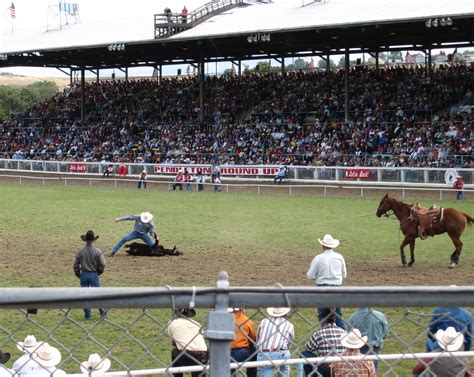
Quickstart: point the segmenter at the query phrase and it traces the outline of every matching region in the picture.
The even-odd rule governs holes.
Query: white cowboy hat
[[[102,359],[97,353],[92,353],[94,354],[90,354],[88,360],[81,363],[80,367],[82,372],[87,375],[91,374],[95,376],[102,374],[109,370],[111,365],[111,361],[107,358]]]
[[[291,308],[280,307],[282,308],[268,307],[267,310],[267,312],[270,316],[275,317],[281,317],[289,313],[290,309]]]
[[[332,249],[336,248],[339,246],[340,242],[339,240],[333,238],[332,235],[328,234],[325,234],[322,240],[318,238],[318,242],[322,245]]]
[[[233,307],[235,308],[227,308],[227,312],[231,313],[240,311],[243,309],[239,308]]]
[[[140,218],[143,223],[148,223],[153,219],[153,215],[149,212],[143,212],[140,214]]]
[[[341,336],[341,343],[344,347],[352,349],[358,349],[362,347],[366,344],[368,338],[369,337],[365,336],[362,337],[360,332],[358,329],[354,329],[354,330]]]
[[[456,331],[454,327],[449,327],[445,330],[438,330],[435,335],[436,340],[442,349],[449,351],[456,351],[460,349],[464,341],[464,337],[462,333]]]
[[[27,335],[24,341],[25,342],[19,342],[17,343],[17,347],[20,351],[25,352],[30,352],[30,353],[36,349],[40,346],[40,344],[36,339],[34,335]]]
[[[56,366],[61,360],[61,355],[60,351],[56,348],[51,346],[47,343],[43,343],[36,351],[33,355],[33,359],[40,365],[45,367],[49,367]]]

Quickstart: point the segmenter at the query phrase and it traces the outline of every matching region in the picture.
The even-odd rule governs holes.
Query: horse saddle
[[[443,212],[444,209],[434,204],[428,208],[421,207],[418,203],[412,207],[412,216],[416,221],[418,226],[419,236],[421,240],[427,239],[429,235],[433,236],[432,230],[432,226],[442,220]]]

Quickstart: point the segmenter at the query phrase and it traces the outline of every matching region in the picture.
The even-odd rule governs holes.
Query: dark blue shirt
[[[445,330],[449,327],[454,327],[459,332],[463,333],[464,337],[464,351],[471,351],[472,335],[472,314],[464,308],[460,307],[437,307],[435,310],[430,321],[428,329],[428,337],[432,340],[438,330]]]

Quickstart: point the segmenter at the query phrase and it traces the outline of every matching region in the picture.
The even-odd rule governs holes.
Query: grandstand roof
[[[163,11],[155,6],[133,6],[127,19],[112,19],[106,22],[82,22],[54,32],[35,31],[30,28],[29,33],[3,34],[3,46],[0,51],[8,55],[7,60],[0,60],[0,67],[11,66],[45,66],[77,69],[82,66],[88,69],[101,68],[149,66],[164,64],[217,60],[233,60],[285,56],[303,56],[340,53],[348,47],[353,52],[399,49],[419,50],[451,46],[474,45],[474,2],[470,0],[441,1],[437,0],[329,0],[325,3],[312,3],[303,7],[302,3],[310,3],[310,0],[274,0],[269,4],[258,4],[237,8],[214,17],[195,27],[167,39],[154,39],[153,14]],[[425,23],[426,19],[451,16],[453,22],[452,26],[426,28]],[[270,33],[271,37],[269,42],[249,43],[247,37],[257,33]],[[125,43],[125,51],[108,51],[107,46],[116,42]],[[194,0],[197,6],[200,0]]]

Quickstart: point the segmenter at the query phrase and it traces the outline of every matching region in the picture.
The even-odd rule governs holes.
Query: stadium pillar
[[[345,61],[344,65],[345,69],[344,83],[345,97],[344,95],[345,121],[347,122],[349,118],[349,61],[350,63],[349,57],[350,59],[349,52],[349,51],[346,47],[345,54]]]
[[[379,53],[380,52],[376,51],[375,56],[375,64],[376,72],[379,72]]]
[[[241,65],[241,60],[239,60],[238,63],[238,76],[241,77],[242,73],[242,68],[241,70],[242,63]]]
[[[70,68],[70,77],[69,75],[70,79],[70,85],[72,88],[73,82],[73,78],[74,72],[72,68]]]
[[[85,118],[85,71],[83,65],[81,68],[81,122],[84,122]]]
[[[331,55],[327,54],[326,59],[326,70],[329,71],[331,70],[330,63],[330,56]]]
[[[432,69],[432,58],[431,49],[428,49],[427,56],[428,61],[427,64],[427,72],[430,73],[431,73]]]
[[[200,109],[199,120],[201,124],[203,123],[204,119],[204,108],[203,110],[204,102],[204,83],[205,65],[204,60],[205,59],[201,58],[199,66],[200,71],[199,75],[200,93]]]

